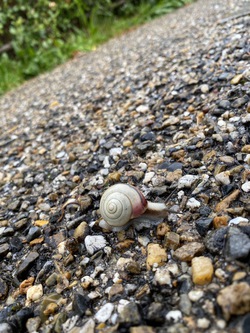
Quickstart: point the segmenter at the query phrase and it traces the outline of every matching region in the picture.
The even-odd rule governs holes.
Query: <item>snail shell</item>
[[[116,184],[105,191],[101,199],[100,204],[100,212],[102,216],[106,223],[102,223],[101,226],[116,231],[122,230],[130,224],[131,220],[142,215],[147,209],[148,203],[142,193],[136,188],[130,185],[126,184]]]

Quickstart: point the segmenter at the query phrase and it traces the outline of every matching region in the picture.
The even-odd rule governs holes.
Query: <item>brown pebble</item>
[[[121,294],[123,293],[124,289],[122,285],[123,284],[121,284],[115,283],[117,284],[113,284],[110,289],[108,295],[109,295],[109,299],[111,299],[114,295]]]
[[[229,217],[227,216],[217,216],[215,217],[214,217],[213,221],[213,225],[215,229],[219,229],[219,228],[227,226],[228,224]]]
[[[241,151],[244,153],[250,153],[250,145],[247,145],[243,146]]]
[[[179,246],[180,242],[180,237],[177,233],[173,232],[168,232],[165,236],[164,240],[164,244],[165,248],[170,249],[176,250]]]
[[[205,249],[204,245],[201,243],[196,242],[192,242],[182,246],[175,251],[173,255],[175,259],[179,259],[178,260],[187,262],[192,260],[193,258],[194,257],[203,253]]]
[[[164,222],[160,223],[157,227],[156,234],[158,238],[164,237],[166,234],[166,233],[170,231],[170,229],[168,225],[165,223]]]
[[[232,202],[237,198],[240,193],[240,190],[237,189],[234,191],[220,202],[216,205],[215,210],[216,212],[220,212],[228,208],[231,203]]]
[[[250,310],[250,287],[248,283],[244,282],[239,282],[241,283],[236,283],[228,286],[221,290],[220,291],[218,296],[217,297],[217,301],[220,306],[221,306],[223,313],[225,319],[228,320],[230,319],[231,315],[243,315],[249,312]]]
[[[167,255],[166,250],[162,248],[159,244],[150,243],[147,247],[147,260],[146,262],[148,271],[155,263],[159,265],[157,266],[162,266],[167,260]]]

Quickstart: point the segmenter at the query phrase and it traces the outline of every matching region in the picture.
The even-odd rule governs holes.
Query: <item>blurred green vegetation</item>
[[[78,51],[88,51],[115,35],[155,17],[167,13],[192,1],[192,0],[98,0],[60,0],[56,1],[42,0],[0,0],[0,95],[17,86],[24,81],[54,67],[70,58]]]

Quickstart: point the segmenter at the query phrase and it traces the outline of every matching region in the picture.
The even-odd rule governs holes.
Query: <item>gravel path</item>
[[[151,333],[224,332],[250,333],[250,280],[249,271],[250,235],[250,68],[249,28],[250,2],[246,0],[201,0],[112,40],[91,53],[80,55],[51,72],[32,80],[0,99],[0,332],[82,333],[107,332]],[[105,190],[115,183],[135,185],[149,201],[165,203],[170,210],[168,216],[149,218],[144,215],[124,230],[117,232],[104,229],[99,209],[100,199]]]

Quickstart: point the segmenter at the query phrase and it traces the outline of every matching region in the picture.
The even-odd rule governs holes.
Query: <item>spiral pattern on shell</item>
[[[125,226],[131,219],[141,215],[145,212],[147,206],[147,202],[141,192],[132,186],[125,184],[116,184],[105,191],[101,199],[100,204],[100,212],[104,220],[112,227],[120,227]]]

